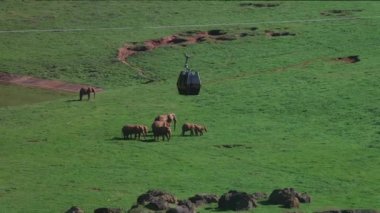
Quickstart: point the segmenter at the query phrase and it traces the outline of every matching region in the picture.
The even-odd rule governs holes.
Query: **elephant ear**
[[[176,120],[176,115],[174,113],[170,113],[169,116],[171,120]]]

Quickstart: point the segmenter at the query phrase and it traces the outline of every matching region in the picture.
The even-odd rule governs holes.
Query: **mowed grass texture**
[[[365,208],[380,209],[380,160],[379,156],[380,117],[378,41],[380,20],[377,16],[380,9],[379,2],[278,2],[279,6],[271,8],[242,7],[239,1],[198,1],[58,2],[22,2],[0,1],[0,71],[38,76],[44,78],[91,84],[103,87],[104,91],[89,101],[71,101],[79,95],[63,96],[44,102],[0,108],[0,212],[63,212],[73,205],[78,205],[88,213],[99,207],[118,207],[129,209],[139,195],[150,189],[163,189],[183,200],[197,193],[212,193],[220,195],[232,189],[248,192],[270,192],[276,188],[293,187],[312,196],[311,204],[302,204],[299,211],[306,212],[336,208]],[[117,51],[125,43],[140,42],[190,30],[208,31],[218,29],[237,35],[242,32],[255,32],[254,36],[239,37],[232,41],[207,41],[193,45],[164,47],[132,56],[127,61],[158,81],[143,85],[146,80],[133,69],[117,60]],[[175,111],[178,118],[177,128],[170,142],[122,141],[121,128],[125,123],[150,125],[156,115]],[[201,72],[202,88],[199,96],[181,96],[177,94],[176,81],[184,61],[183,53],[191,54],[189,66]],[[180,137],[180,127],[185,121],[205,124],[209,131],[202,137]],[[277,206],[261,205],[254,212],[283,212],[287,210]],[[338,10],[363,10],[343,15],[324,16],[319,13],[334,9]],[[264,30],[286,31],[297,34],[292,36],[268,37]],[[352,64],[334,60],[349,55],[359,55],[360,61]],[[84,29],[69,31],[46,31],[4,32],[24,29]],[[215,212],[215,205],[198,209],[203,212]],[[339,19],[347,20],[305,22],[296,20]],[[226,149],[221,145],[242,145]],[[105,29],[103,28],[131,27],[123,29]]]

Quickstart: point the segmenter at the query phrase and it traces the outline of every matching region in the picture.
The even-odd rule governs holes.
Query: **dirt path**
[[[30,76],[26,76],[14,74],[12,74],[4,72],[0,72],[0,83],[8,84],[12,84],[29,87],[34,87],[52,90],[71,92],[75,93],[79,92],[80,88],[84,87],[82,88],[92,87],[94,88],[96,92],[100,92],[103,90],[101,88],[90,86],[92,85],[79,84],[75,84],[62,81],[54,80],[50,80],[42,79]]]

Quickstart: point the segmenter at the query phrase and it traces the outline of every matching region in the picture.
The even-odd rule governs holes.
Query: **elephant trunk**
[[[93,96],[95,100],[95,90],[96,89],[92,88]]]

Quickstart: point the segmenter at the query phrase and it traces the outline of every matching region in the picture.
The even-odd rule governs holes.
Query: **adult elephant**
[[[159,137],[162,136],[162,140],[165,140],[165,136],[169,142],[170,139],[172,134],[172,133],[169,122],[164,121],[154,121],[152,125],[152,129],[154,138],[155,141],[159,140]]]
[[[197,136],[200,135],[202,136],[204,132],[207,132],[207,128],[206,126],[202,126],[202,125],[197,124],[195,125],[194,126],[195,133]]]
[[[82,101],[82,97],[85,95],[89,96],[88,97],[88,101],[90,98],[91,91],[93,93],[93,97],[95,100],[95,89],[91,87],[86,88],[88,89],[82,88],[80,89],[79,94],[79,100]]]
[[[182,130],[182,136],[186,135],[185,134],[185,132],[190,131],[190,135],[194,135],[195,125],[196,124],[189,123],[185,123],[184,125],[183,123]]]
[[[170,126],[172,121],[174,124],[174,130],[176,129],[176,125],[177,119],[175,114],[173,113],[168,113],[170,114],[165,114],[157,116],[155,119],[155,121],[162,121],[168,123],[169,127]]]
[[[123,125],[122,132],[125,140],[126,139],[132,139],[132,135],[134,135],[134,139],[138,138],[140,140],[141,135],[145,138],[147,134],[147,127],[143,125],[125,125],[124,127]]]

